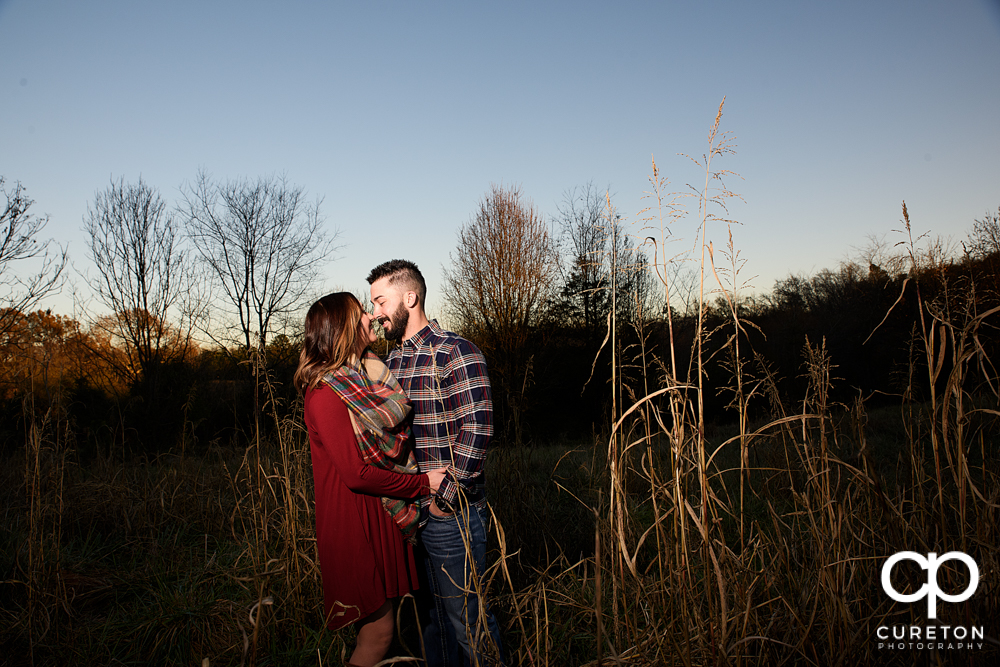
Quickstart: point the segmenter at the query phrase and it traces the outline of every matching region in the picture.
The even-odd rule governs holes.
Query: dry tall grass
[[[4,664],[200,664],[207,658],[210,664],[337,664],[347,636],[323,633],[322,596],[315,555],[310,454],[301,419],[275,420],[267,438],[238,438],[232,447],[214,442],[198,456],[186,454],[127,459],[110,452],[80,466],[69,425],[45,413],[38,415],[26,408],[27,435],[21,472],[5,469],[5,525],[12,529],[2,546],[4,573],[0,619],[0,643],[9,648]],[[276,400],[271,382],[262,383],[268,400]]]
[[[702,286],[691,368],[678,369],[672,324],[668,319],[669,346],[657,351],[657,364],[643,345],[636,352],[648,393],[615,403],[611,431],[602,441],[607,463],[592,479],[600,480],[599,502],[582,501],[594,517],[594,551],[578,560],[559,553],[528,585],[510,592],[520,637],[513,664],[726,665],[995,664],[998,659],[998,524],[1000,465],[996,463],[998,375],[976,335],[998,309],[977,312],[974,285],[951,289],[933,303],[920,302],[920,330],[915,332],[909,386],[895,420],[902,441],[888,444],[899,456],[895,462],[878,461],[868,440],[866,401],[840,406],[829,398],[836,365],[821,341],[804,341],[803,364],[809,387],[793,406],[782,401],[768,365],[739,347],[749,324],[741,319],[738,296],[740,263],[724,204],[732,196],[713,162],[733,150],[730,137],[719,131],[721,104],[700,165],[706,175],[703,189],[696,193]],[[888,556],[904,550],[926,553],[967,552],[978,564],[981,578],[977,593],[965,603],[946,605],[936,625],[983,627],[987,636],[971,649],[879,647],[879,626],[928,625],[922,605],[895,604],[881,589],[880,571]],[[737,433],[717,443],[707,438],[703,398],[705,361],[711,355],[726,355],[730,372],[731,412]],[[667,201],[655,162],[652,177],[655,216],[661,231],[653,243],[667,304],[671,303],[665,228],[684,217],[677,198]],[[709,350],[703,315],[710,294],[728,304],[730,331],[722,348]],[[717,266],[711,235],[711,226],[729,226],[728,267]],[[964,589],[968,577],[962,569],[941,569],[942,588],[955,593]],[[920,264],[904,204],[904,231],[912,259],[911,278],[935,267]],[[747,418],[749,401],[770,402],[771,420],[753,427]],[[572,618],[576,644],[569,659],[564,623]],[[616,373],[637,360],[615,357]],[[921,386],[931,387],[928,401],[916,402]],[[911,572],[914,589],[926,580]],[[982,384],[969,387],[974,370]],[[608,335],[618,335],[612,320]]]

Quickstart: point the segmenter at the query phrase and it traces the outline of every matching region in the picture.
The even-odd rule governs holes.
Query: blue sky
[[[89,202],[112,178],[145,179],[170,203],[201,168],[218,178],[280,174],[323,201],[322,211],[343,246],[325,272],[324,289],[365,290],[367,269],[386,259],[403,256],[418,262],[430,282],[429,309],[437,311],[441,271],[463,225],[492,181],[518,185],[544,215],[553,216],[566,191],[590,182],[610,189],[620,210],[631,221],[645,204],[651,155],[677,191],[704,178],[680,152],[700,157],[719,102],[726,97],[722,129],[732,132],[738,152],[718,164],[741,175],[727,183],[745,199],[730,211],[741,222],[735,238],[755,287],[767,291],[778,277],[833,268],[871,235],[894,235],[905,199],[917,230],[962,240],[975,220],[1000,204],[1000,2],[983,0],[940,2],[461,3],[191,2],[0,0],[0,175],[23,184],[40,212],[51,216],[47,233],[68,244],[77,271],[89,265],[81,226]],[[694,220],[679,225],[675,233],[691,243]],[[65,296],[50,305],[63,313],[72,307]]]

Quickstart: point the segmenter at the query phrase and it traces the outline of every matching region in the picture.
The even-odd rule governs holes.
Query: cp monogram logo
[[[952,603],[966,601],[975,593],[979,582],[979,570],[974,560],[965,553],[955,551],[949,552],[938,558],[937,554],[932,552],[925,557],[913,551],[904,551],[895,554],[888,559],[882,568],[881,577],[882,586],[889,597],[898,602],[911,603],[928,596],[928,619],[937,619],[936,609],[937,597]],[[891,582],[891,572],[894,565],[903,560],[913,560],[923,569],[928,571],[928,582],[913,594],[902,594],[895,590]],[[955,595],[944,593],[939,587],[937,581],[937,571],[941,564],[949,560],[959,560],[968,568],[970,577],[969,586],[962,592]]]

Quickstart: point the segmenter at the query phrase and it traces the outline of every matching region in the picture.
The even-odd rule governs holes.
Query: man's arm
[[[484,355],[470,342],[461,339],[456,344],[445,367],[441,382],[442,399],[446,410],[453,415],[458,426],[457,433],[449,433],[452,457],[448,474],[436,494],[446,503],[452,505],[456,502],[458,489],[455,482],[464,487],[481,479],[488,445],[493,433],[493,414],[491,389]]]

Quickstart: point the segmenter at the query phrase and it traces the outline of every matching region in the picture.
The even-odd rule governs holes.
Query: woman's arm
[[[318,439],[318,445],[326,451],[332,464],[347,487],[356,493],[403,498],[414,498],[428,493],[431,485],[427,474],[406,474],[384,469],[365,463],[361,456],[346,405],[333,390],[325,386],[320,386],[307,392],[305,403],[305,419],[312,436]]]

